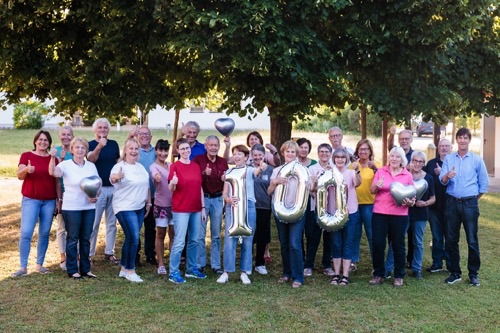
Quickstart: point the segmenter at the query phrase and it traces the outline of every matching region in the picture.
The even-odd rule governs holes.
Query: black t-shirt
[[[118,159],[120,155],[119,147],[116,141],[108,139],[106,145],[100,151],[98,159],[94,163],[97,169],[99,176],[102,180],[102,186],[112,186],[109,179],[112,168],[116,164]],[[97,140],[93,140],[89,142],[89,152],[94,151],[98,144]]]
[[[439,175],[435,174],[434,170],[437,166],[442,167],[443,163],[439,158],[434,158],[427,163],[423,170],[428,174],[432,176],[434,182],[434,186],[436,201],[430,208],[434,210],[438,210],[441,211],[445,209],[446,201],[446,186],[441,183],[439,179]]]
[[[421,207],[414,206],[409,208],[409,216],[411,221],[427,221],[429,213],[429,206]],[[424,179],[428,184],[428,188],[420,200],[425,201],[429,200],[430,197],[435,195],[434,182],[432,176],[427,172]]]

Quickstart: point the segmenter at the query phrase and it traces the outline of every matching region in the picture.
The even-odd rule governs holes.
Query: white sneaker
[[[127,272],[124,270],[120,270],[118,277],[121,278],[126,278],[127,276]]]
[[[248,277],[247,273],[243,272],[240,276],[240,280],[241,280],[243,284],[247,285],[251,284],[251,282],[249,278]]]
[[[249,271],[244,272],[249,276],[253,275],[252,274],[252,271],[251,270]]]
[[[66,260],[59,263],[61,264],[59,265],[62,270],[65,271],[67,270],[66,264]]]
[[[140,278],[139,274],[138,276],[135,272],[133,273],[129,273],[126,275],[126,279],[132,282],[142,283],[144,281]]]
[[[217,280],[216,282],[222,284],[227,283],[229,279],[228,276],[228,275],[225,271]]]
[[[255,269],[256,272],[262,275],[267,275],[268,273],[268,272],[265,266],[256,266]]]

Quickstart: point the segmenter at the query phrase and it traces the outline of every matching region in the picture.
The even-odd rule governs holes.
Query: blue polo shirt
[[[191,151],[190,160],[193,160],[193,158],[199,155],[205,154],[206,152],[205,146],[196,140],[194,145],[191,147]]]
[[[473,196],[476,196],[481,193],[486,193],[489,185],[488,173],[487,172],[486,167],[482,158],[469,151],[462,157],[456,152],[450,154],[445,157],[439,178],[441,182],[445,185],[442,181],[443,176],[449,172],[453,167],[456,173],[455,177],[448,181],[446,193],[456,198],[461,198]]]
[[[149,169],[150,165],[154,163],[156,159],[156,153],[154,148],[150,143],[150,146],[147,150],[142,147],[139,148],[139,163],[148,171],[149,175],[149,181],[150,185],[151,197],[154,198],[155,188],[153,180]]]

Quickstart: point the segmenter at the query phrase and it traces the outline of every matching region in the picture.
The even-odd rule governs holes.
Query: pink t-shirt
[[[168,186],[168,182],[169,172],[171,167],[171,163],[167,162],[167,168],[162,167],[156,163],[151,164],[149,168],[150,174],[152,178],[159,171],[161,178],[160,182],[156,186],[156,190],[154,196],[154,205],[161,207],[172,207],[172,193]]]
[[[372,185],[377,183],[380,178],[384,177],[384,183],[382,188],[379,188],[375,196],[373,212],[381,214],[403,216],[408,215],[408,206],[397,206],[390,192],[390,185],[394,182],[399,182],[404,185],[414,185],[412,175],[404,167],[401,172],[394,177],[392,175],[387,165],[383,167],[378,169],[373,180]]]
[[[356,190],[355,181],[356,174],[354,170],[349,169],[345,168],[342,174],[344,178],[344,182],[347,188],[347,206],[349,214],[357,213],[358,209],[358,202]]]

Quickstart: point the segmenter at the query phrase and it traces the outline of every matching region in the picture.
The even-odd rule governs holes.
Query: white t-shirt
[[[112,203],[113,209],[115,215],[121,211],[132,211],[144,208],[148,199],[149,181],[149,174],[142,165],[138,161],[134,164],[129,164],[121,161],[114,165],[110,174],[114,174],[118,173],[121,167],[125,177],[120,181],[113,184],[114,188]]]
[[[84,165],[80,167],[72,160],[66,160],[58,164],[57,166],[63,173],[64,188],[62,210],[74,211],[95,209],[95,204],[89,202],[87,194],[80,189],[80,182],[83,178],[93,176],[98,176],[97,170],[94,164],[89,161],[85,161]]]

